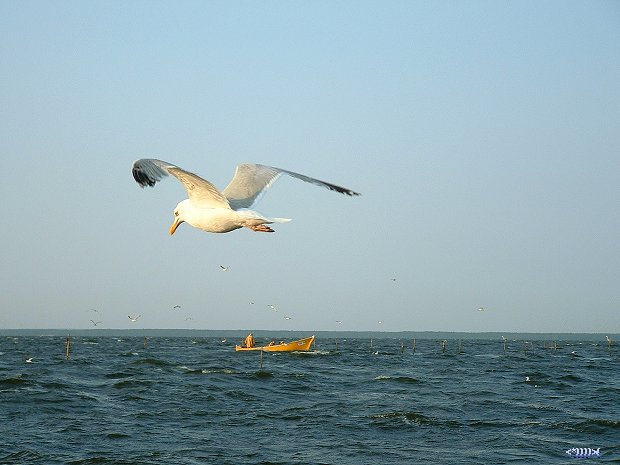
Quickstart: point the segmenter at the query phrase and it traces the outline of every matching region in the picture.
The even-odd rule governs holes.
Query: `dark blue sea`
[[[488,339],[448,339],[444,350],[439,339],[417,339],[415,353],[412,340],[387,335],[373,338],[317,336],[315,349],[307,353],[265,353],[261,364],[260,353],[236,353],[234,347],[241,337],[159,336],[93,335],[72,336],[71,357],[66,360],[64,336],[4,335],[0,337],[0,464],[113,464],[118,465],[241,464],[537,464],[620,463],[620,346],[608,345],[603,336],[580,340],[535,341]],[[570,458],[565,452],[572,448],[600,448],[600,458]]]

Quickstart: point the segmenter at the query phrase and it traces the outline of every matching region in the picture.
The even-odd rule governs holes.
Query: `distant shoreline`
[[[376,331],[310,331],[272,330],[252,330],[256,337],[277,337],[296,338],[313,334],[320,338],[338,339],[349,338],[360,339],[369,338],[392,339],[431,339],[502,340],[502,336],[510,340],[535,340],[539,341],[552,340],[606,341],[605,336],[609,336],[612,340],[620,342],[620,333],[561,333],[503,332],[461,332],[439,331],[404,331],[398,332]],[[0,337],[28,336],[33,337],[56,337],[69,335],[79,337],[205,337],[245,337],[250,329],[236,330],[161,329],[0,329]]]

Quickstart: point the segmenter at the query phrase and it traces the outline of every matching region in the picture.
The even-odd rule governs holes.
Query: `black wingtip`
[[[361,194],[357,192],[351,190],[340,186],[328,183],[325,183],[326,187],[329,189],[342,194],[349,196],[360,196]]]
[[[142,187],[148,186],[152,187],[156,184],[156,180],[153,179],[148,177],[145,173],[137,168],[133,167],[132,172],[133,177],[138,184]]]

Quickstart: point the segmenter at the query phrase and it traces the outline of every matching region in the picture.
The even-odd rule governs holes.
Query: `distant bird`
[[[226,266],[220,265],[220,267],[224,272],[229,271],[230,267],[231,266]]]
[[[138,320],[141,316],[142,315],[139,315],[135,317],[129,316],[128,317],[131,321],[132,322],[137,322]]]
[[[185,321],[189,321],[194,319],[191,317],[187,317],[186,316]]]
[[[175,309],[179,309],[182,307],[179,305],[175,305],[171,308]]]
[[[525,380],[526,382],[530,382],[531,381],[528,375],[527,377],[526,375]]]
[[[479,306],[478,311],[482,311],[481,312],[486,310],[485,307],[480,307]]]
[[[94,312],[98,313],[98,310],[93,308],[92,308],[88,310]]]
[[[26,359],[25,362],[28,363],[33,363],[33,357],[30,357]]]
[[[277,312],[278,311],[275,305],[271,304],[270,304],[266,306],[268,306],[268,307]]]
[[[391,278],[391,281],[396,282],[396,278]]]
[[[249,209],[273,183],[283,174],[350,196],[361,195],[352,190],[287,170],[256,164],[241,164],[237,166],[233,179],[221,193],[213,184],[195,174],[167,162],[155,159],[140,159],[133,162],[132,174],[136,182],[142,187],[153,186],[159,181],[170,174],[176,177],[185,186],[189,198],[180,202],[174,210],[174,221],[169,232],[172,236],[180,224],[186,222],[192,226],[213,233],[225,233],[244,227],[260,232],[275,232],[267,224],[287,222],[291,219],[277,218],[269,218]]]
[[[338,320],[336,320],[337,325],[338,324],[342,324],[342,321]]]
[[[286,320],[290,320],[293,319],[289,316],[284,316],[284,319]]]
[[[95,321],[91,319],[90,321],[91,321],[94,326],[96,326],[102,323],[102,321],[96,321],[95,323]]]
[[[256,303],[254,301],[250,301],[249,303],[250,305],[254,305]]]
[[[384,322],[380,320],[379,319],[378,324],[382,324]]]

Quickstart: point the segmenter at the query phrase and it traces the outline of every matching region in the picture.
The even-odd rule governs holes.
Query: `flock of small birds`
[[[135,323],[140,319],[142,315],[140,314],[136,316],[128,315],[128,319],[133,323]],[[219,265],[220,270],[223,272],[227,272],[231,269],[230,265]],[[100,320],[90,319],[90,321],[94,327],[96,327],[104,322]],[[279,312],[276,304],[268,304],[267,307],[275,312]],[[182,307],[178,304],[172,306],[172,310],[180,310]],[[283,319],[288,321],[293,319],[293,317],[289,315],[284,315]],[[486,310],[485,306],[481,306],[476,309],[480,312],[485,312]],[[191,321],[194,319],[190,316],[185,317],[185,321]],[[342,320],[335,320],[335,323],[339,325],[343,324]],[[97,309],[92,308],[88,310],[99,314]],[[393,282],[397,281],[397,277],[393,277],[389,279]],[[377,322],[378,326],[383,324],[383,320],[378,320]],[[251,305],[255,305],[255,301],[250,301],[249,304]]]
[[[128,315],[128,319],[133,323],[136,323],[142,316],[141,314],[135,315],[137,316]],[[104,323],[99,319],[89,319],[93,327],[96,327]],[[227,272],[231,269],[230,265],[219,265],[220,270],[223,272]],[[269,304],[266,306],[275,312],[278,312],[278,307],[274,304]],[[172,306],[172,310],[177,311],[182,309],[182,307],[179,303]],[[91,308],[87,311],[99,314],[101,313],[95,308]],[[285,315],[283,317],[284,320],[292,320],[293,316]],[[185,319],[185,321],[192,321],[194,317],[188,316]],[[255,301],[250,301],[249,304],[251,305],[255,305]],[[337,323],[341,324],[341,321],[337,321]]]

